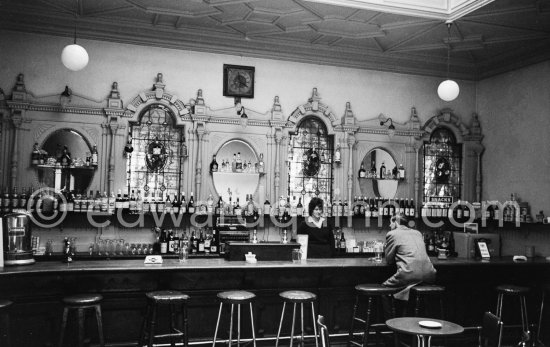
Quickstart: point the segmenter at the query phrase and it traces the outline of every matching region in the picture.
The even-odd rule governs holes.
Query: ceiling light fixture
[[[395,125],[394,127],[392,118],[389,118],[384,121],[380,121],[380,125],[382,126],[386,124],[389,120],[390,124],[388,127],[388,135],[391,139],[395,134]]]
[[[451,31],[450,33],[452,22],[448,20],[446,23],[448,31],[447,50],[447,78],[445,81],[441,82],[438,88],[437,92],[439,97],[443,100],[448,102],[452,101],[458,97],[459,93],[459,87],[457,83],[449,78],[450,60],[451,42],[450,44]]]
[[[86,67],[89,61],[89,57],[87,51],[81,46],[76,43],[76,36],[78,17],[79,0],[76,0],[76,8],[74,14],[75,19],[74,38],[74,43],[66,46],[63,50],[61,55],[61,59],[64,66],[70,70],[75,71],[81,70]]]

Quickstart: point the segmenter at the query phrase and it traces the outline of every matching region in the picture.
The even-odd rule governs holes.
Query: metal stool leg
[[[175,347],[175,343],[173,334],[175,330],[174,327],[175,327],[174,323],[174,319],[175,317],[173,305],[169,302],[168,307],[169,305],[169,313],[170,329],[170,333],[169,331],[170,337],[170,343],[171,347]]]
[[[369,329],[371,316],[372,311],[373,299],[372,297],[368,297],[367,306],[367,311],[365,319],[364,333],[363,335],[362,346],[367,346],[368,340]]]
[[[523,335],[524,333],[523,339],[527,339],[527,341],[530,337],[528,317],[526,301],[525,295],[521,295],[520,298],[520,306],[522,322]]]
[[[84,309],[80,307],[77,311],[78,317],[78,345],[79,347],[83,347],[84,345]]]
[[[157,313],[157,309],[156,304],[154,307],[153,305],[151,317],[149,323],[148,322],[149,328],[148,327],[149,332],[148,347],[153,347],[155,331],[156,319]]]
[[[354,336],[354,328],[356,317],[359,301],[359,295],[356,295],[356,298],[353,310],[353,314],[352,319],[350,326],[349,336],[348,340],[347,347],[350,347],[351,345],[351,341],[353,340]]]
[[[57,346],[62,347],[63,345],[63,343],[66,326],[67,325],[68,309],[66,306],[63,311],[62,321],[60,334],[59,345]]]
[[[282,311],[281,316],[279,327],[276,340],[276,344],[275,347],[278,347],[281,330],[282,328],[284,315],[286,306],[286,302],[283,302],[283,307]]]
[[[237,306],[237,318],[238,316],[237,323],[237,346],[240,347],[240,336],[241,318],[241,306],[239,303]]]
[[[311,303],[311,309],[313,326],[315,339],[315,343],[316,347],[320,347],[318,345],[318,336],[316,326],[315,311],[314,307],[314,303],[312,301]]]
[[[255,330],[254,325],[254,321],[253,312],[252,303],[249,303],[250,307],[251,324],[252,332],[253,342],[253,346],[256,347]]]
[[[216,326],[213,341],[212,347],[215,347],[217,334],[218,332],[219,325],[221,317],[223,305],[223,303],[220,303],[219,311]]]
[[[231,304],[231,308],[230,323],[229,340],[229,346],[233,345],[232,344],[232,340],[233,322],[234,308],[234,304]]]
[[[500,319],[502,318],[502,314],[503,298],[503,294],[498,294],[497,301],[496,316],[500,318]]]
[[[543,289],[543,291],[541,301],[539,316],[539,320],[537,326],[537,343],[539,343],[541,336],[541,328],[543,317],[543,311],[545,298],[546,290]]]
[[[146,313],[143,320],[142,327],[140,334],[139,343],[140,345],[138,346],[143,346],[144,342],[145,344],[146,335],[146,331],[148,324],[147,326],[148,321],[147,320],[150,314],[151,306],[148,302],[147,304],[146,311]]]
[[[105,343],[104,342],[103,328],[102,323],[102,316],[100,304],[95,306],[95,311],[98,329],[98,333],[99,341],[101,347],[104,347]]]
[[[303,347],[304,345],[304,310],[303,303],[300,303],[301,317],[301,341],[300,346]]]
[[[296,303],[294,303],[293,306],[292,327],[291,325],[290,347],[294,346],[293,345],[294,331],[295,324],[296,308]]]
[[[184,335],[183,340],[184,347],[188,347],[188,323],[187,306],[188,305],[184,304],[182,310],[183,308],[183,331]]]

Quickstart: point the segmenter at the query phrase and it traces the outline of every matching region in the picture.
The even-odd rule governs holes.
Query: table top
[[[430,318],[414,317],[401,317],[387,320],[386,325],[392,330],[403,333],[420,335],[439,336],[443,336],[459,334],[463,332],[464,328],[457,324],[448,321]],[[440,323],[442,327],[436,328],[424,328],[418,324],[422,321],[428,321]]]

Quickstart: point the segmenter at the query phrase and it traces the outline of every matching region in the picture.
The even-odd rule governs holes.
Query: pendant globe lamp
[[[76,30],[78,15],[79,0],[76,0],[76,7],[74,15],[75,17],[74,43],[66,46],[63,50],[61,55],[61,59],[64,66],[70,70],[75,71],[79,71],[86,67],[89,61],[89,57],[87,51],[81,46],[76,43]]]
[[[448,102],[455,100],[458,96],[460,91],[459,86],[456,81],[449,78],[450,56],[451,47],[450,44],[450,31],[452,22],[448,21],[446,23],[448,31],[447,50],[447,78],[445,81],[441,82],[438,88],[437,92],[439,97],[443,100]]]

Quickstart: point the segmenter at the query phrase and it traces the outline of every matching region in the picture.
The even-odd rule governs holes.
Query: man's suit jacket
[[[386,260],[387,264],[395,264],[397,268],[396,273],[385,281],[383,285],[391,287],[405,287],[413,284],[422,282],[431,283],[435,281],[436,271],[431,262],[426,252],[423,237],[419,231],[400,225],[395,229],[388,232],[386,236],[386,242],[384,248]]]

